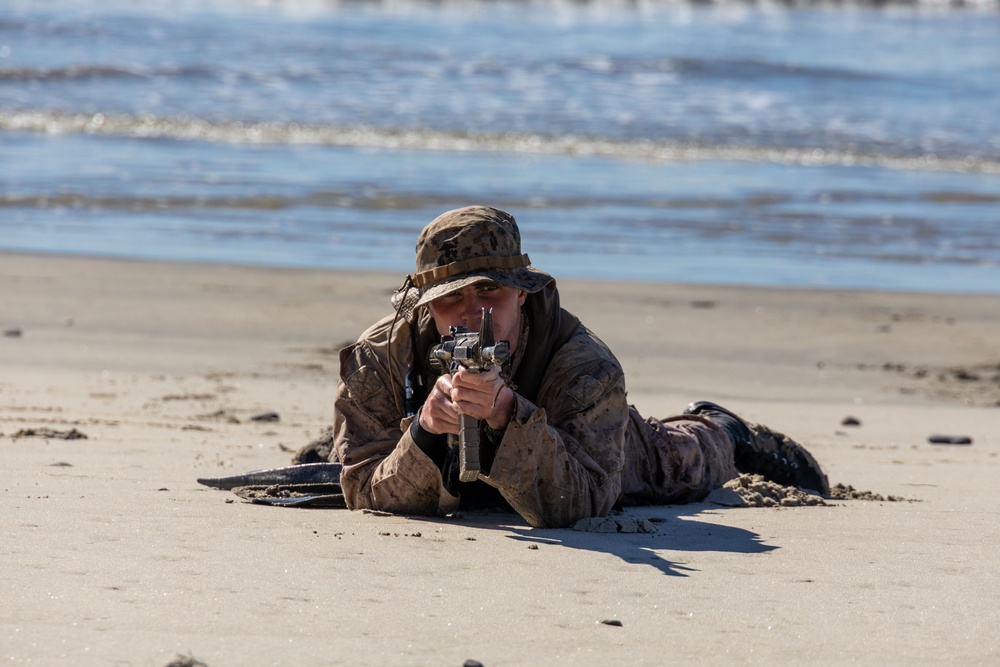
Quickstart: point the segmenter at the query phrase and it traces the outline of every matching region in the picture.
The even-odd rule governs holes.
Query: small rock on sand
[[[20,430],[11,435],[12,439],[16,439],[24,437],[37,437],[51,439],[61,439],[65,440],[88,439],[87,435],[74,428],[65,431],[46,428],[29,428]]]
[[[175,659],[168,663],[166,667],[208,667],[207,664],[191,656],[178,655]]]
[[[933,444],[964,445],[971,445],[973,441],[970,436],[955,435],[933,434],[928,437],[928,441]]]

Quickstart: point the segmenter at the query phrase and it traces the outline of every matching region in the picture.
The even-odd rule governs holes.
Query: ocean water
[[[421,227],[442,211],[470,203],[492,204],[516,215],[532,263],[559,276],[736,284],[1000,293],[1000,1],[851,4],[592,0],[332,1],[5,0],[0,6],[0,250],[295,266],[412,271],[414,241]]]

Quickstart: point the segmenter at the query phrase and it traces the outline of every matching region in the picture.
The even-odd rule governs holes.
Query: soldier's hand
[[[431,433],[440,434],[450,433],[459,434],[459,414],[452,400],[451,395],[453,389],[451,375],[445,374],[437,379],[419,413],[420,425],[423,429]]]
[[[462,368],[452,375],[450,397],[456,413],[469,415],[479,420],[485,420],[491,428],[498,429],[505,427],[512,416],[514,404],[513,392],[499,375],[500,370],[499,366],[494,366],[487,372],[474,372]]]

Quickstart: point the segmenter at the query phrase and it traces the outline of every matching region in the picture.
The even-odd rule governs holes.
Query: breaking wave
[[[0,130],[57,134],[81,134],[242,144],[305,144],[392,150],[519,153],[677,162],[725,161],[766,162],[807,166],[868,166],[901,170],[1000,173],[1000,160],[978,156],[898,155],[820,147],[763,147],[748,145],[705,144],[647,140],[626,140],[572,135],[554,136],[526,133],[477,133],[416,128],[383,128],[368,126],[342,126],[281,121],[250,122],[227,120],[212,120],[186,117],[134,116],[126,114],[76,114],[47,111],[18,111],[0,115]]]

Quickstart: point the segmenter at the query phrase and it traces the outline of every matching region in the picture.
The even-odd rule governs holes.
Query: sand
[[[564,302],[614,348],[626,369],[632,402],[648,414],[673,415],[692,400],[711,399],[805,442],[836,483],[884,500],[826,499],[825,506],[729,507],[711,503],[630,509],[614,523],[644,530],[537,530],[510,514],[463,514],[443,520],[342,510],[269,507],[197,484],[195,480],[284,465],[331,422],[338,348],[382,314],[402,276],[0,254],[0,526],[0,662],[15,665],[166,665],[180,656],[209,665],[460,665],[471,659],[486,665],[733,664],[999,664],[1000,510],[1000,297],[560,281]],[[931,435],[967,436],[971,445],[932,444]]]

